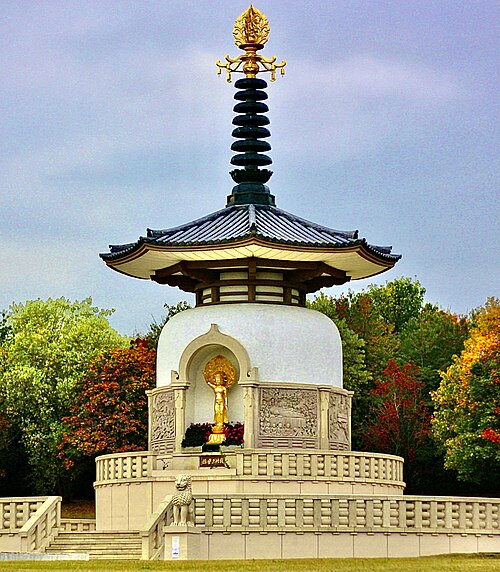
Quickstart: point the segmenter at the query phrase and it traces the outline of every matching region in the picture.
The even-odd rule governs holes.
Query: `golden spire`
[[[257,9],[251,6],[237,18],[233,31],[236,46],[244,51],[245,53],[233,59],[226,55],[225,58],[226,62],[216,61],[219,76],[224,68],[227,75],[227,81],[231,83],[231,73],[243,73],[250,78],[255,78],[258,73],[267,72],[271,72],[270,80],[275,82],[276,76],[276,70],[280,69],[282,76],[285,72],[284,68],[286,64],[284,60],[278,64],[275,56],[269,59],[257,53],[257,51],[262,49],[267,42],[270,29],[269,23],[265,15]]]

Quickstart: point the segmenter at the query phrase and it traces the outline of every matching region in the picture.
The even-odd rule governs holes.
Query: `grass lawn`
[[[396,559],[373,559],[273,560],[227,561],[154,562],[146,561],[94,561],[86,562],[78,561],[28,562],[24,561],[0,562],[0,570],[14,570],[18,572],[25,572],[37,570],[46,570],[70,572],[75,571],[117,571],[122,572],[148,570],[164,570],[170,572],[306,572],[441,572],[500,572],[500,554],[495,555],[460,555],[429,557]]]
[[[75,500],[73,501],[63,501],[62,503],[61,512],[62,518],[73,519],[95,519],[95,504],[94,500]]]

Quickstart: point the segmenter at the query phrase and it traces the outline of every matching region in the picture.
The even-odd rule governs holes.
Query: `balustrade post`
[[[374,527],[374,502],[371,498],[364,501],[364,523],[366,528],[370,530]],[[382,503],[382,518],[384,518],[385,507]]]
[[[250,449],[254,449],[256,445],[255,434],[256,417],[258,417],[258,401],[257,384],[253,382],[242,381],[238,383],[243,387],[244,394],[243,392],[244,420],[244,448]]]
[[[357,503],[355,499],[348,499],[348,527],[351,528],[356,528],[357,526],[357,514],[356,516],[357,510]]]
[[[304,503],[303,499],[300,499],[296,498],[295,501],[295,526],[300,529],[303,528],[304,524],[304,510],[303,503]]]
[[[418,531],[422,529],[422,501],[418,500],[414,500],[414,506],[415,518],[414,516],[415,523],[415,527]]]
[[[407,513],[408,505],[406,500],[399,500],[398,503],[398,527],[402,529],[407,527]]]
[[[182,452],[182,440],[183,440],[186,428],[185,414],[187,385],[180,385],[175,387],[174,391],[175,409],[175,452]]]
[[[452,523],[452,503],[449,501],[445,501],[444,511],[445,513],[445,527],[451,529],[453,528]]]

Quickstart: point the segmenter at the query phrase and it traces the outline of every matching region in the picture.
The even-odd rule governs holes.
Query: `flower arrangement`
[[[212,423],[192,423],[186,430],[184,438],[181,444],[182,448],[201,446],[207,442],[212,430]],[[234,423],[224,423],[224,433],[226,438],[223,444],[225,446],[241,446],[244,442],[244,424],[240,422]]]
[[[228,446],[232,445],[239,446],[243,445],[244,441],[244,423],[238,422],[233,424],[229,423],[225,424],[224,431],[226,438],[223,444],[224,446]]]

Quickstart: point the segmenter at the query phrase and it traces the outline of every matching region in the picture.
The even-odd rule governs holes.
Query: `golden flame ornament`
[[[270,30],[269,22],[266,17],[262,12],[250,5],[250,7],[237,18],[233,31],[236,47],[255,44],[263,46],[267,43]]]
[[[282,59],[281,63],[276,63],[276,57],[267,58],[257,53],[267,43],[270,30],[269,22],[264,14],[256,8],[252,5],[237,18],[233,31],[236,46],[246,52],[235,59],[226,54],[224,63],[219,60],[215,63],[218,67],[217,74],[221,74],[223,69],[226,73],[228,82],[232,82],[232,73],[243,73],[246,77],[254,78],[260,73],[269,72],[271,82],[276,80],[276,70],[280,70],[282,76],[285,72],[286,61]]]

